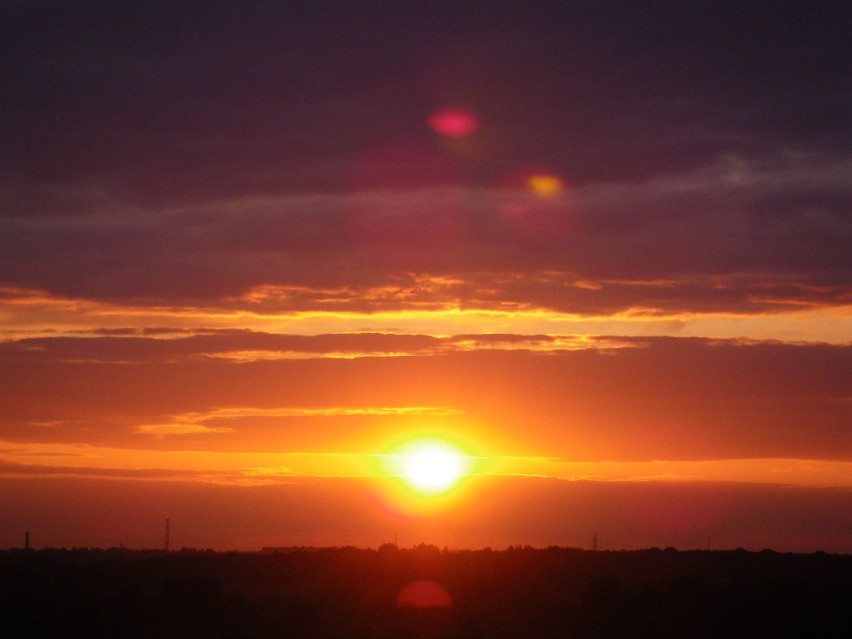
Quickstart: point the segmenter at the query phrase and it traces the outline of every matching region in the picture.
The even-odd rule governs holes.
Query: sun
[[[458,449],[445,441],[434,439],[424,439],[410,442],[398,451],[397,456],[400,475],[412,490],[425,495],[437,495],[447,492],[456,486],[466,471],[466,459]]]
[[[374,480],[377,496],[393,510],[408,516],[430,516],[448,509],[460,507],[470,497],[472,488],[476,485],[475,478],[480,477],[490,468],[489,458],[483,454],[481,447],[466,435],[439,428],[431,428],[415,432],[400,433],[385,443],[376,454],[370,456],[371,466],[365,468]]]

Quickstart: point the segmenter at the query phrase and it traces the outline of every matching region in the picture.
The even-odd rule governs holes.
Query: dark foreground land
[[[503,551],[442,551],[431,545],[402,550],[388,544],[377,551],[348,548],[259,553],[171,552],[108,550],[0,551],[0,638],[32,637],[285,638],[521,637],[525,638],[618,637],[852,637],[852,555],[784,554],[770,552],[649,550],[625,552],[514,548]],[[428,583],[404,607],[398,602],[399,594],[412,582]]]

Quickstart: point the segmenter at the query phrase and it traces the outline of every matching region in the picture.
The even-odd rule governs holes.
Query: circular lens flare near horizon
[[[418,580],[408,585],[398,594],[395,604],[397,608],[404,609],[448,609],[452,607],[452,600],[447,590],[437,583],[430,580]]]

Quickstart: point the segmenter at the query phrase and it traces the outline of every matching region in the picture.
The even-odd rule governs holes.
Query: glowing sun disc
[[[401,470],[403,478],[410,487],[419,492],[427,494],[433,494],[445,492],[454,486],[459,481],[465,470],[462,457],[458,451],[448,444],[438,441],[414,442],[401,453]]]

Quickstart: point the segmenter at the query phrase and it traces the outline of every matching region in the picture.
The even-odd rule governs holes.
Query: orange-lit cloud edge
[[[209,302],[202,306],[126,304],[55,296],[39,290],[0,288],[0,339],[12,340],[36,337],[96,335],[110,329],[175,329],[172,335],[183,335],[198,330],[245,330],[298,335],[338,334],[374,332],[444,336],[497,334],[524,335],[595,335],[704,337],[722,339],[745,339],[848,344],[852,335],[852,305],[841,301],[832,304],[774,301],[774,309],[760,312],[735,312],[667,311],[657,308],[631,308],[606,314],[577,314],[517,302],[477,306],[451,299],[439,302],[429,299],[387,303],[388,308],[365,311],[340,309],[281,310],[264,307],[263,302],[273,295],[286,296],[289,288],[264,286],[253,289],[238,299]],[[361,300],[399,289],[389,287],[358,294]],[[344,291],[340,293],[344,305],[356,292]],[[572,285],[578,288],[603,285],[579,281]],[[439,287],[444,278],[424,279]],[[169,331],[161,330],[160,337],[169,337]],[[634,286],[649,286],[646,282],[634,282]]]
[[[279,287],[257,287],[238,300],[223,300],[220,304],[160,306],[146,306],[57,297],[41,291],[5,288],[0,306],[4,342],[41,338],[100,336],[118,334],[170,339],[212,331],[251,331],[287,335],[352,334],[371,332],[405,335],[455,336],[452,349],[519,349],[550,351],[631,347],[636,343],[598,335],[617,335],[625,338],[664,335],[734,340],[767,340],[794,343],[816,342],[847,345],[852,331],[852,305],[794,305],[772,313],[663,313],[656,309],[633,309],[608,315],[586,316],[518,305],[507,308],[464,308],[456,303],[413,303],[407,308],[371,312],[334,310],[276,311],[263,308],[264,302],[287,293]],[[262,485],[293,481],[301,477],[380,477],[384,472],[376,461],[383,454],[370,450],[338,452],[272,452],[196,450],[133,449],[97,444],[0,441],[0,477],[105,477],[129,480],[185,480],[244,485]],[[469,446],[471,475],[541,476],[566,480],[631,481],[722,481],[852,488],[852,461],[770,458],[577,462],[544,456],[512,455],[508,450],[477,450]],[[175,415],[171,421],[139,425],[136,431],[158,438],[228,432],[223,420],[256,416],[390,415],[447,416],[458,412],[451,406],[341,406],[308,409],[283,406],[279,408],[234,407],[206,413]],[[407,356],[410,352],[315,352],[243,350],[208,355],[240,363],[267,359],[380,357]],[[444,283],[439,277],[430,284],[439,287]]]

